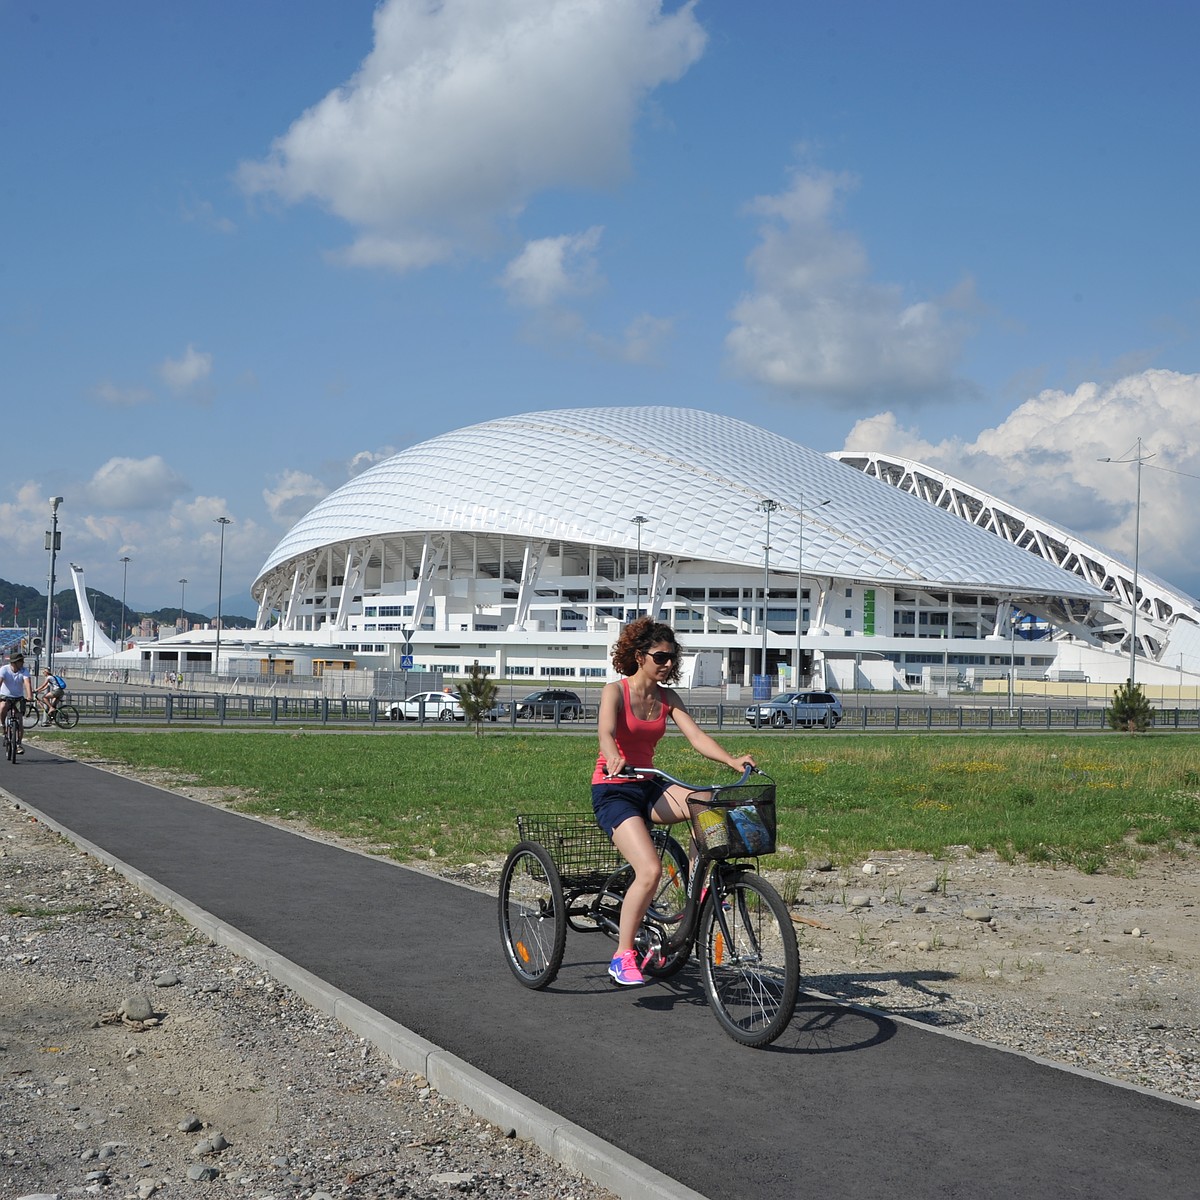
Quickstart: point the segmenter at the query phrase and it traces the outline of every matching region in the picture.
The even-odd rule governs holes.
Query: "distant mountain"
[[[46,595],[34,588],[0,579],[0,626],[35,626],[40,629],[44,626],[46,617]],[[121,619],[122,601],[89,586],[87,592],[101,629],[115,631]],[[164,607],[151,611],[135,609],[127,600],[125,608],[126,625],[131,624],[143,618],[148,618],[160,624],[174,625],[180,612],[179,607]],[[60,628],[80,618],[79,608],[73,586],[55,593],[55,604]],[[255,620],[225,611],[222,617],[227,628],[252,628]],[[184,615],[190,624],[204,624],[213,621],[213,614],[185,610]]]

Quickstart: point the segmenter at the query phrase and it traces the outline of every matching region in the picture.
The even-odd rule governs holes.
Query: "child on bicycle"
[[[669,715],[697,753],[740,772],[746,764],[755,765],[752,755],[731,755],[699,727],[668,684],[679,680],[681,649],[671,627],[646,615],[624,626],[610,660],[623,679],[605,685],[601,695],[598,727],[599,753],[592,781],[593,808],[598,822],[636,873],[622,903],[617,951],[610,963],[609,973],[614,982],[625,987],[645,983],[634,949],[634,937],[658,887],[662,866],[649,835],[650,822],[673,823],[689,819],[688,790],[657,779],[614,778],[628,767],[652,767],[655,747],[665,732]]]
[[[28,671],[24,668],[24,654],[18,650],[10,653],[9,662],[0,668],[0,729],[4,726],[10,708],[23,700],[27,702],[32,700],[32,687]],[[24,748],[20,743],[22,734],[21,725],[18,720],[18,742],[17,753],[24,753]]]
[[[38,689],[38,694],[41,698],[46,712],[48,724],[52,721],[57,710],[65,695],[66,683],[62,677],[54,674],[50,668],[43,668],[43,679]]]

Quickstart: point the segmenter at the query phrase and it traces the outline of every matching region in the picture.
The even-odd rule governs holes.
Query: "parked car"
[[[515,703],[516,717],[531,719],[554,719],[557,713],[562,720],[576,720],[583,716],[584,709],[582,700],[577,693],[568,690],[554,689],[547,689],[532,693]]]
[[[420,720],[423,708],[424,720],[461,721],[465,720],[465,713],[456,694],[445,692],[422,692],[403,700],[391,702],[388,711],[388,717],[392,720]]]
[[[509,714],[509,706],[505,703],[501,702],[497,702],[482,713],[482,718],[494,722],[503,719],[507,719]]]
[[[794,723],[801,726],[810,727],[820,724],[832,729],[842,720],[843,710],[842,703],[838,697],[829,692],[787,692],[779,695],[768,701],[750,705],[746,710],[745,716],[748,723],[757,726],[768,724],[778,727],[788,726]]]

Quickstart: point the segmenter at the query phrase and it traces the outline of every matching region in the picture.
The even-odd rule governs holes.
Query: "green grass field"
[[[1200,846],[1200,739],[1193,735],[1044,735],[792,737],[737,734],[722,738],[729,750],[752,753],[778,784],[779,852],[770,864],[785,869],[817,854],[844,862],[873,850],[910,849],[940,854],[953,845],[1094,871],[1110,864],[1132,865],[1141,854]],[[515,815],[521,812],[590,811],[589,782],[596,751],[595,736],[447,733],[366,735],[319,732],[75,732],[48,735],[54,747],[139,768],[166,770],[173,778],[227,791],[228,803],[246,812],[306,822],[400,860],[420,859],[450,865],[503,855],[515,839]],[[733,774],[697,756],[677,735],[661,744],[657,765],[694,783],[729,782]]]

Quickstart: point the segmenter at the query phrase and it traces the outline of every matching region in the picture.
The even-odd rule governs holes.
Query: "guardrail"
[[[84,721],[114,725],[131,724],[272,726],[286,724],[317,724],[322,726],[463,729],[463,721],[441,721],[433,710],[416,721],[390,721],[388,714],[392,701],[383,699],[234,695],[199,692],[72,692],[70,698]],[[1108,728],[1103,707],[1018,706],[1010,712],[1005,706],[861,705],[845,708],[840,728],[870,731],[983,731],[996,730],[1103,731]],[[746,720],[744,704],[717,703],[688,709],[699,725],[719,730],[748,729],[781,735],[808,733],[806,727],[758,725]],[[596,706],[586,706],[579,720],[564,720],[561,709],[550,718],[518,718],[512,710],[494,722],[485,721],[485,728],[548,728],[581,732],[593,729],[597,716]],[[1164,708],[1152,711],[1152,727],[1167,730],[1200,730],[1200,709]]]

